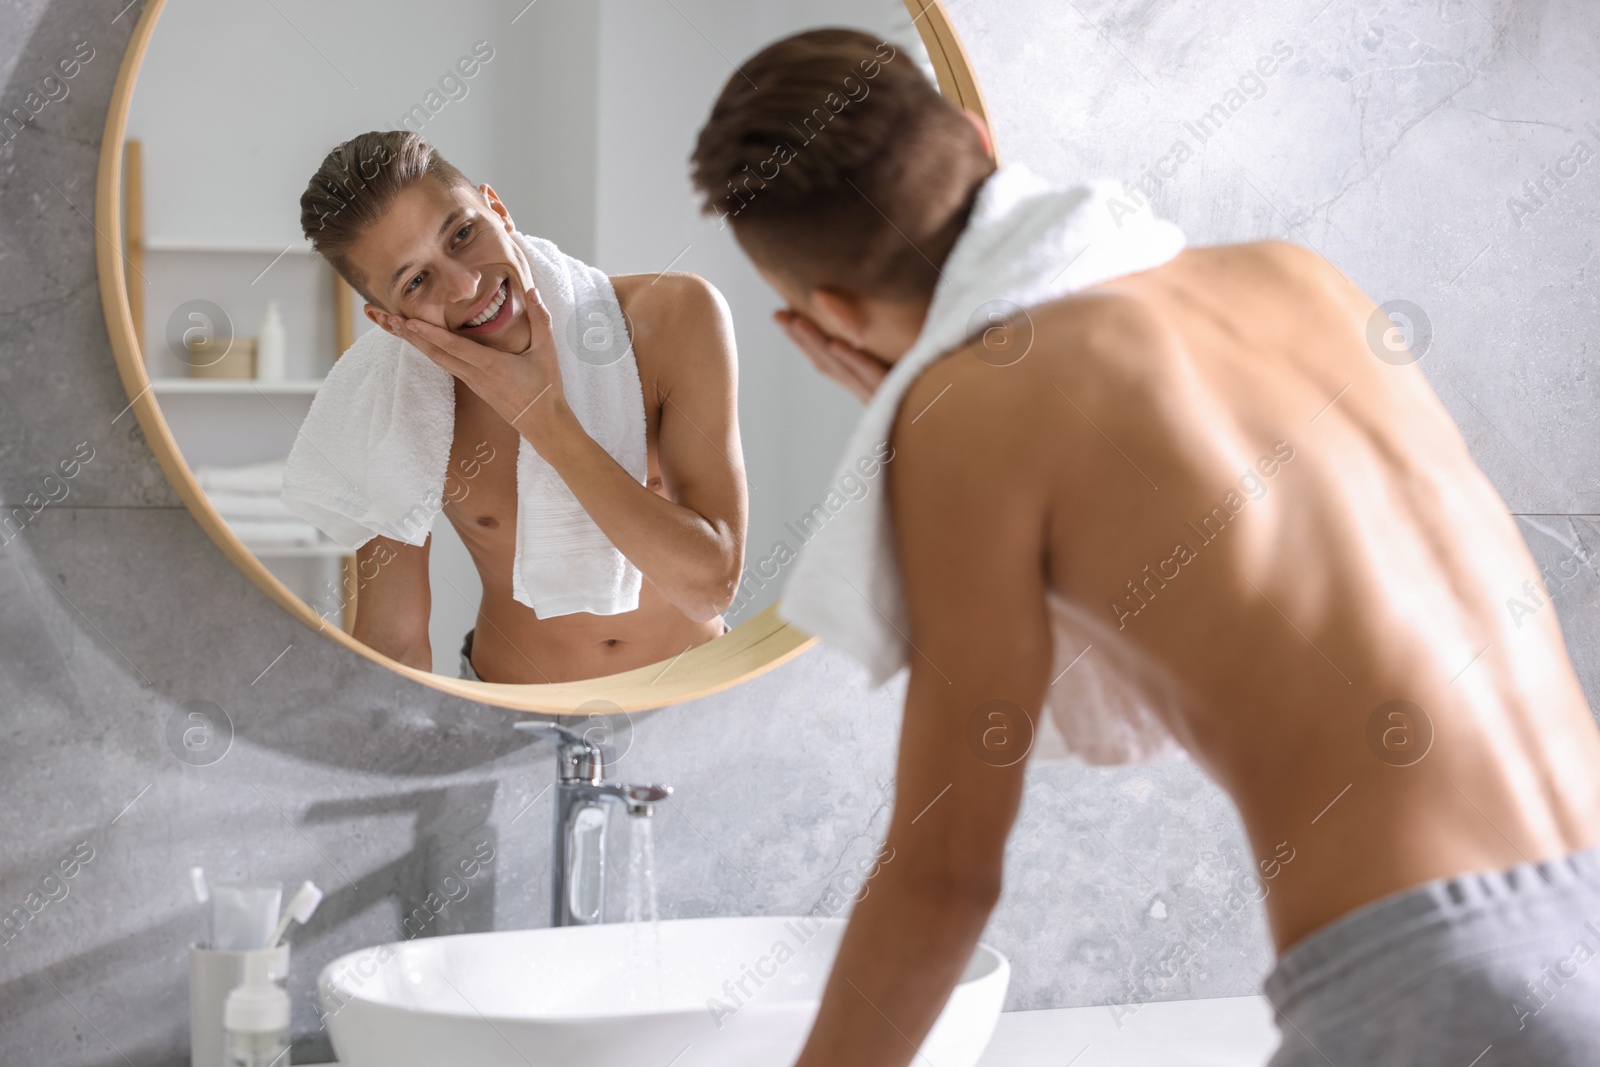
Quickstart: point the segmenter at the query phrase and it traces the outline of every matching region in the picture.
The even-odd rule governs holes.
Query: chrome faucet
[[[606,801],[621,803],[631,817],[653,817],[655,804],[667,798],[673,790],[666,785],[624,785],[604,780],[605,761],[601,747],[583,735],[553,722],[516,722],[515,729],[550,734],[557,750],[557,775],[551,858],[552,871],[551,926],[592,925],[604,921],[605,839],[608,816]]]

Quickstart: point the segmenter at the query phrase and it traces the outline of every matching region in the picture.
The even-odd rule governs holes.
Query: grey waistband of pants
[[[1271,1067],[1307,1064],[1371,1067],[1449,1064],[1455,1067],[1537,1064],[1546,1067],[1600,1063],[1600,846],[1538,863],[1441,879],[1379,899],[1350,912],[1291,946],[1264,982],[1264,994],[1278,1012],[1284,1041]]]

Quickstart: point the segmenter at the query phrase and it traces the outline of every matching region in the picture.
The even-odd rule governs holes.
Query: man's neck
[[[875,310],[882,324],[876,331],[881,339],[876,339],[871,353],[888,365],[896,364],[913,345],[922,331],[932,299],[931,294],[926,297],[907,300],[882,301]]]

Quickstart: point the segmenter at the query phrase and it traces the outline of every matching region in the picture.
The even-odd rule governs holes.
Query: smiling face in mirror
[[[865,393],[859,382],[818,377],[793,348],[855,335],[864,350],[889,351],[875,316],[856,335],[841,316],[796,299],[793,304],[826,332],[801,333],[736,243],[734,225],[704,216],[683,171],[699,128],[732,68],[726,60],[817,24],[854,24],[874,36],[876,62],[933,74],[914,16],[902,0],[820,0],[804,5],[748,5],[739,0],[642,0],[621,20],[592,5],[536,5],[509,14],[487,1],[445,6],[412,0],[332,6],[282,0],[280,12],[241,0],[168,0],[140,74],[128,131],[143,144],[146,251],[143,362],[173,439],[216,511],[251,555],[314,614],[390,659],[424,671],[514,685],[578,681],[639,668],[640,685],[672,682],[679,658],[748,621],[763,635],[793,560],[831,515],[836,468]],[[857,103],[879,83],[862,74],[850,98]],[[210,152],[192,151],[193,130],[207,129]],[[885,364],[870,355],[858,368],[881,377]]]
[[[488,184],[476,189],[464,182],[430,176],[398,190],[387,209],[352,240],[342,258],[346,280],[369,299],[363,310],[371,321],[397,336],[405,318],[425,321],[492,348],[509,353],[526,352],[531,342],[523,295],[531,284],[525,258],[515,241],[515,229],[509,212]]]

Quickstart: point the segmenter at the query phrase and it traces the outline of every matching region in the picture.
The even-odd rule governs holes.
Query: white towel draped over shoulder
[[[283,504],[353,550],[377,535],[419,546],[425,542],[444,503],[445,482],[454,433],[455,378],[414,347],[381,329],[365,333],[338,359],[318,392],[289,455],[284,475]],[[549,241],[518,234],[540,296],[550,313],[563,391],[582,428],[642,485],[647,477],[646,430],[641,382],[624,317],[607,275],[565,254]],[[642,576],[599,529],[555,470],[522,438],[517,455],[517,517],[512,596],[542,619],[580,612],[612,616],[637,609]],[[592,337],[607,354],[596,359]]]
[[[980,191],[968,224],[945,261],[921,334],[880,384],[852,434],[839,470],[841,475],[888,439],[902,398],[921,372],[989,324],[978,310],[990,300],[1027,308],[1171,261],[1186,244],[1180,228],[1154,217],[1146,201],[1114,181],[1095,181],[1067,188],[1055,188],[1022,166],[1008,164],[990,177]],[[822,526],[801,550],[777,608],[784,619],[853,655],[866,666],[872,687],[880,686],[907,664],[907,619],[894,553],[886,494],[874,493],[848,503]],[[1137,745],[1126,751],[1136,758]]]

